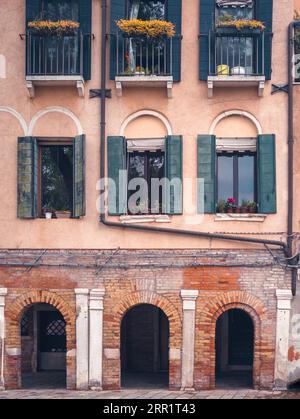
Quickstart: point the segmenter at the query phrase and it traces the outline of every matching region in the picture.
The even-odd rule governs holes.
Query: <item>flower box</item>
[[[78,22],[66,20],[64,21],[33,21],[28,23],[28,27],[34,34],[42,36],[74,36],[81,25]]]
[[[142,40],[145,39],[162,38],[167,37],[172,38],[175,34],[175,25],[170,22],[158,20],[147,20],[133,19],[129,20],[121,19],[116,22],[117,25],[125,37],[135,37]]]

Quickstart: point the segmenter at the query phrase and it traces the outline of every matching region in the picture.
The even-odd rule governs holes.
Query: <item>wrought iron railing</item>
[[[265,36],[264,32],[254,33],[242,33],[238,30],[234,31],[218,30],[209,31],[209,76],[265,76]]]
[[[27,42],[27,57],[26,70],[27,76],[42,76],[47,75],[62,76],[83,75],[83,34],[79,31],[73,35],[64,36],[44,35],[38,35],[28,30],[26,38]]]
[[[116,56],[116,76],[149,76],[153,75],[160,76],[173,76],[173,55],[174,51],[173,47],[174,43],[174,39],[176,43],[181,41],[181,37],[177,36],[175,38],[164,38],[152,39],[140,37],[129,37],[119,31],[115,34],[111,34]]]

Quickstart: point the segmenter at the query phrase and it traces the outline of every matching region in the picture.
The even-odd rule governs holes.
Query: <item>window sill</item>
[[[265,85],[265,76],[258,76],[236,75],[227,75],[225,76],[208,76],[208,97],[212,99],[214,92],[214,88],[221,87],[227,87],[231,88],[234,87],[257,87],[258,91],[258,96],[261,97],[263,96]]]
[[[266,214],[235,214],[221,213],[217,213],[219,214],[215,214],[215,221],[233,221],[252,222],[264,222],[267,216]]]
[[[120,216],[120,220],[122,224],[127,224],[146,223],[170,223],[171,221],[170,217],[168,215],[164,215],[158,214],[160,215],[126,215]]]
[[[123,87],[151,87],[149,88],[165,87],[167,90],[167,97],[172,99],[173,80],[173,76],[160,76],[152,75],[148,76],[144,75],[136,75],[132,76],[117,76],[115,79],[117,94],[118,97],[122,97],[123,93]]]

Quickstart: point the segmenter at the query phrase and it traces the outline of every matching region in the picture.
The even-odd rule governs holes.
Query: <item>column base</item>
[[[99,392],[103,391],[103,388],[101,387],[90,387],[91,392],[92,391]]]
[[[182,391],[189,392],[187,391],[194,392],[195,390],[195,388],[191,387],[183,387],[179,390]]]

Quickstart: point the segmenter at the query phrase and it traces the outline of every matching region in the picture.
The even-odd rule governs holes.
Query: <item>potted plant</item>
[[[219,200],[217,206],[217,211],[220,213],[225,213],[225,210],[226,204],[225,200]]]
[[[52,219],[53,217],[53,215],[54,211],[52,207],[48,205],[45,205],[42,210],[42,212],[46,219]]]
[[[248,204],[248,209],[249,213],[256,213],[257,209],[257,203],[253,201],[249,201]]]
[[[242,200],[241,209],[241,213],[244,213],[242,214],[248,213],[248,201],[246,200]]]
[[[244,33],[259,34],[265,30],[265,26],[263,22],[253,19],[236,19],[231,14],[225,14],[219,18],[216,25],[217,32],[225,34],[229,34],[239,32]]]
[[[81,23],[70,20],[51,21],[45,20],[36,20],[28,23],[28,28],[35,34],[42,36],[71,36],[75,35],[80,26]]]
[[[135,70],[135,75],[145,75],[145,69],[143,67],[139,66],[137,66]]]
[[[123,34],[124,35],[130,37],[137,37],[143,39],[168,37],[170,38],[175,36],[175,25],[172,23],[167,21],[157,20],[125,19],[121,19],[116,22],[116,24]]]
[[[71,218],[71,211],[67,209],[63,210],[57,210],[55,211],[55,215],[57,219],[62,219]]]
[[[237,206],[236,203],[236,199],[233,197],[231,197],[227,199],[226,206],[226,212],[229,213],[233,213]]]

